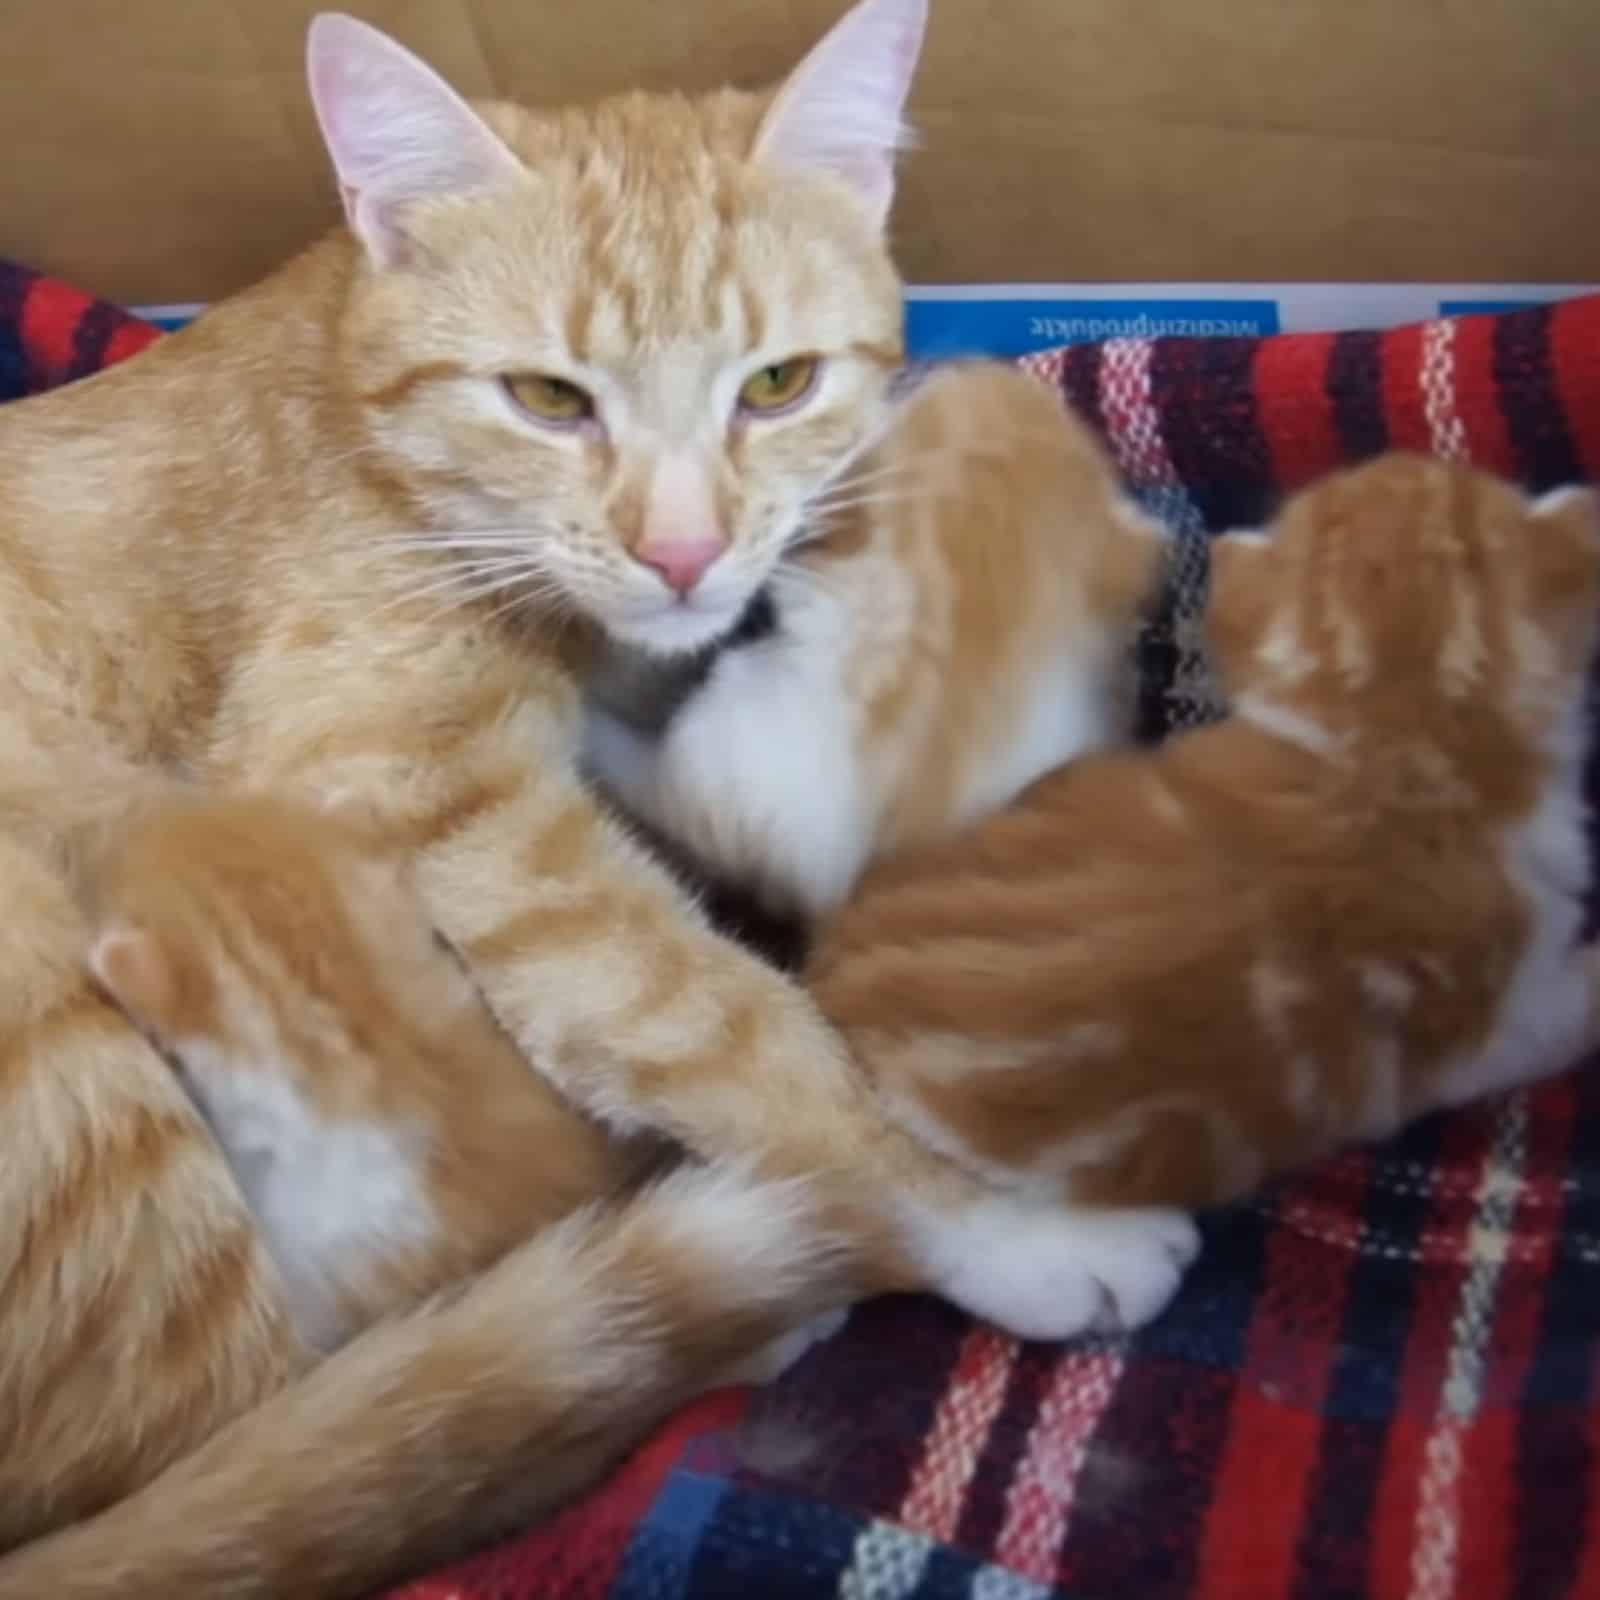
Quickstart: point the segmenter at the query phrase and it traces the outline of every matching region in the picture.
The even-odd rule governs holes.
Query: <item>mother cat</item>
[[[363,24],[330,15],[312,26],[310,80],[350,225],[130,366],[0,413],[0,656],[11,679],[0,709],[0,1085],[6,1154],[0,1178],[0,1546],[112,1503],[291,1380],[305,1363],[236,1190],[166,1067],[83,976],[83,927],[62,866],[72,836],[161,770],[340,802],[412,856],[427,909],[528,1059],[619,1131],[655,1126],[707,1159],[740,1157],[763,1179],[744,1194],[688,1176],[577,1232],[533,1241],[449,1302],[362,1338],[108,1515],[0,1562],[0,1595],[347,1593],[548,1505],[745,1350],[846,1293],[926,1285],[1022,1334],[1067,1335],[1113,1300],[1155,1308],[1193,1237],[1164,1212],[1089,1221],[998,1199],[891,1128],[801,992],[723,940],[593,804],[574,776],[579,662],[596,632],[664,657],[706,644],[730,628],[828,490],[889,421],[888,384],[901,355],[899,289],[881,238],[924,0],[863,0],[774,95],[629,96],[576,112],[473,111],[425,67]]]

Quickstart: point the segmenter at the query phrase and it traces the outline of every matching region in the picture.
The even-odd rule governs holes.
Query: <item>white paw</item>
[[[1199,1230],[1185,1213],[1161,1209],[1046,1209],[997,1197],[956,1217],[941,1219],[933,1233],[928,1219],[920,1230],[933,1288],[957,1305],[1022,1339],[1056,1340],[1091,1331],[1129,1330],[1153,1320],[1169,1304],[1200,1247]]]
[[[792,1332],[771,1342],[737,1364],[724,1376],[727,1383],[759,1385],[772,1382],[796,1363],[813,1347],[834,1337],[848,1321],[848,1307],[817,1316]]]

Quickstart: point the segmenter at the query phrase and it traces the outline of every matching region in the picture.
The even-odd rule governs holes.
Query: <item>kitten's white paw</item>
[[[819,1315],[792,1332],[773,1341],[737,1364],[726,1376],[727,1383],[761,1385],[774,1381],[797,1362],[813,1347],[834,1337],[848,1321],[848,1307]]]
[[[924,1232],[925,1261],[937,1291],[960,1307],[1023,1339],[1058,1340],[1086,1332],[1134,1329],[1154,1319],[1170,1302],[1201,1245],[1197,1227],[1185,1213],[1162,1209],[1045,1209],[996,1198],[958,1217],[941,1219],[936,1232]]]

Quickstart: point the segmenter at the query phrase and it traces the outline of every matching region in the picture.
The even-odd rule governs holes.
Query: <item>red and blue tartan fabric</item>
[[[0,401],[11,399],[81,377],[140,351],[160,336],[160,330],[130,314],[67,285],[15,265],[0,263]]]
[[[528,1536],[397,1592],[390,1600],[687,1600],[692,1597],[903,1600],[1600,1600],[1600,1067],[1592,1067],[1346,1155],[1206,1220],[1207,1249],[1176,1305],[1133,1338],[1023,1347],[932,1303],[906,1299],[868,1305],[769,1393],[720,1392],[682,1413],[594,1495]],[[1169,599],[1144,642],[1146,732],[1153,736],[1215,714],[1196,632],[1209,534],[1262,519],[1281,495],[1327,469],[1394,445],[1472,459],[1543,489],[1600,472],[1600,297],[1549,307],[1372,333],[1219,340],[1114,341],[1030,358],[1030,366],[1105,431],[1130,482],[1173,531]],[[0,269],[0,397],[62,382],[141,349],[155,330],[21,269]]]

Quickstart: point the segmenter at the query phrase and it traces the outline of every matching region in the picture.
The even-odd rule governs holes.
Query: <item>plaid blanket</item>
[[[1415,1129],[1385,1148],[1357,1150],[1206,1220],[1207,1251],[1172,1311],[1136,1337],[1022,1346],[935,1304],[903,1298],[868,1305],[770,1392],[722,1391],[683,1412],[595,1495],[521,1540],[397,1592],[392,1600],[682,1600],[688,1596],[839,1597],[843,1600],[1389,1600],[1600,1598],[1600,1070],[1591,1069]],[[1334,465],[1398,445],[1476,460],[1542,489],[1593,475],[1600,464],[1600,297],[1559,306],[1374,333],[1221,340],[1110,341],[1029,358],[1033,369],[1103,429],[1131,483],[1172,530],[1169,596],[1144,641],[1144,729],[1152,735],[1213,716],[1218,706],[1197,636],[1209,534],[1267,516],[1276,497]],[[44,387],[137,351],[155,332],[67,288],[0,269],[0,395]]]

